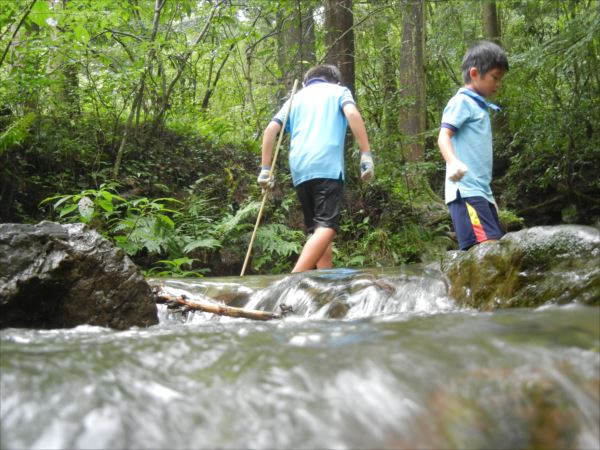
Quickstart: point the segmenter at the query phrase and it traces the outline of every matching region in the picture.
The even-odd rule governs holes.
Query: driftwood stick
[[[177,296],[165,293],[163,290],[156,293],[156,303],[180,304],[190,309],[199,310],[219,315],[265,321],[269,320],[282,318],[282,315],[266,311],[246,309],[211,303],[201,302],[189,299],[184,295]]]

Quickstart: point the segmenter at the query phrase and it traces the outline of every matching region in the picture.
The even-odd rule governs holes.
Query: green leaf
[[[112,202],[113,196],[114,198],[113,194],[105,190],[100,190],[99,193],[100,197],[101,196],[105,199],[110,202]]]
[[[78,25],[73,31],[76,40],[84,44],[87,44],[90,38],[88,31],[82,26]]]
[[[195,240],[187,244],[183,249],[184,253],[188,253],[198,248],[209,249],[209,250],[221,247],[221,242],[216,239],[212,238],[204,238],[206,239]]]
[[[170,228],[174,228],[175,226],[175,224],[172,219],[165,215],[161,214],[157,214],[156,217],[159,218],[162,223],[166,225]]]
[[[78,205],[76,204],[73,204],[60,210],[59,217],[61,218],[72,212],[78,208]]]
[[[113,212],[114,208],[112,202],[101,198],[97,199],[95,203],[107,212]]]
[[[59,206],[67,201],[67,200],[72,199],[72,196],[68,195],[64,196],[60,196],[54,197],[44,200],[44,201],[48,200],[49,201],[53,199],[59,198],[59,200],[53,205],[54,209],[58,209]]]
[[[41,27],[47,25],[46,20],[51,17],[52,12],[51,11],[48,4],[45,0],[37,0],[32,9],[28,17],[34,23]]]

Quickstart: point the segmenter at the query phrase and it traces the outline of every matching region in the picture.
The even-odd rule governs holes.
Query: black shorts
[[[331,228],[338,232],[341,213],[341,205],[343,197],[344,183],[340,180],[319,178],[306,181],[295,187],[296,191],[301,204],[307,233],[313,233],[316,227],[320,227]]]

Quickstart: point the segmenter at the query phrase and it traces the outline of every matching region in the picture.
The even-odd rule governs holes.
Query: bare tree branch
[[[0,59],[0,67],[1,67],[10,48],[18,32],[30,13],[37,0],[32,0],[32,1],[27,8],[9,41]]]

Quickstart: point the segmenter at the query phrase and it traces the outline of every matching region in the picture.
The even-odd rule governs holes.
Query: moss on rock
[[[500,241],[487,242],[476,246],[465,252],[449,252],[448,257],[442,263],[442,269],[450,280],[450,295],[461,304],[483,310],[513,307],[535,307],[546,304],[561,304],[576,302],[591,305],[600,305],[600,230],[592,227],[573,225],[560,225],[529,228],[505,235]]]

